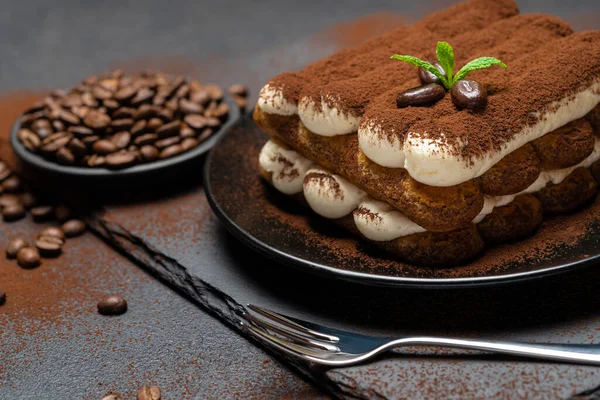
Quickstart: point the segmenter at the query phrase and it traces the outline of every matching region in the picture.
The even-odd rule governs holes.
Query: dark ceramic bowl
[[[179,176],[188,172],[190,166],[201,162],[205,153],[209,151],[219,139],[239,118],[240,112],[233,100],[226,96],[224,102],[230,109],[228,120],[213,135],[193,149],[173,157],[167,159],[136,165],[122,169],[92,168],[62,165],[48,160],[37,154],[28,151],[17,138],[17,134],[20,123],[20,117],[13,126],[10,137],[10,144],[22,162],[25,173],[30,180],[45,183],[49,181],[60,181],[60,183],[75,182],[79,187],[84,186],[93,187],[99,185],[112,184],[116,182],[135,185],[141,183],[151,181],[155,183],[163,179],[171,179],[175,176]]]

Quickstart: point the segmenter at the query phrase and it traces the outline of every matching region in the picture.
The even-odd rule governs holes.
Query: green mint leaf
[[[447,42],[438,42],[436,49],[436,53],[438,61],[446,73],[446,76],[449,83],[453,82],[454,65],[455,59],[453,49]]]
[[[394,54],[391,58],[406,62],[416,66],[421,67],[430,72],[440,79],[442,83],[446,88],[446,89],[450,89],[449,81],[446,78],[436,67],[428,62],[422,60],[418,58],[411,56],[402,55]]]
[[[470,72],[474,70],[486,68],[490,67],[494,65],[498,65],[507,70],[507,65],[498,59],[491,57],[482,57],[473,60],[469,62],[460,69],[456,74],[451,82],[453,84],[457,81],[462,79]]]

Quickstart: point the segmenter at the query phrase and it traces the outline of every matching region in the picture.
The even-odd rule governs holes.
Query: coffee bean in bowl
[[[225,95],[226,91],[215,84],[204,84],[184,76],[173,76],[157,72],[145,72],[129,75],[112,71],[104,75],[88,77],[70,90],[53,92],[25,112],[15,124],[11,137],[11,145],[25,163],[49,173],[82,177],[132,176],[185,163],[203,154],[212,147],[220,133],[224,132],[241,114],[232,97],[244,95],[245,89],[241,85],[234,90],[235,94]],[[185,122],[189,116],[196,126],[191,126]]]

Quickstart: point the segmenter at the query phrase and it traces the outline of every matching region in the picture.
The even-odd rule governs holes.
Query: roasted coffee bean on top
[[[56,163],[91,168],[125,168],[138,164],[174,156],[194,148],[222,126],[229,116],[229,107],[223,102],[224,90],[216,84],[203,84],[185,77],[145,71],[134,75],[126,75],[119,71],[113,71],[103,75],[89,77],[69,91],[54,91],[46,98],[32,106],[21,118],[21,125],[17,137],[26,149]],[[228,91],[235,99],[246,99],[248,89],[241,85],[232,85]]]

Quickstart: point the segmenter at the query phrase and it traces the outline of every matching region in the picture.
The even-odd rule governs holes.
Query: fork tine
[[[339,352],[340,350],[337,346],[317,340],[313,340],[312,338],[305,336],[287,328],[275,325],[266,320],[257,317],[249,313],[245,313],[241,315],[245,320],[258,326],[278,334],[289,340],[307,347],[317,348],[324,351]]]
[[[309,348],[290,342],[268,333],[247,323],[242,323],[248,330],[248,332],[258,339],[266,342],[284,352],[293,356],[298,357],[314,362],[318,362],[323,359],[329,353]]]
[[[305,327],[277,313],[261,307],[250,304],[246,306],[253,311],[261,315],[269,320],[287,327],[293,330],[299,331],[306,336],[312,337],[318,339],[332,343],[336,343],[339,342],[339,338],[335,336],[326,334],[319,332],[313,330]]]

